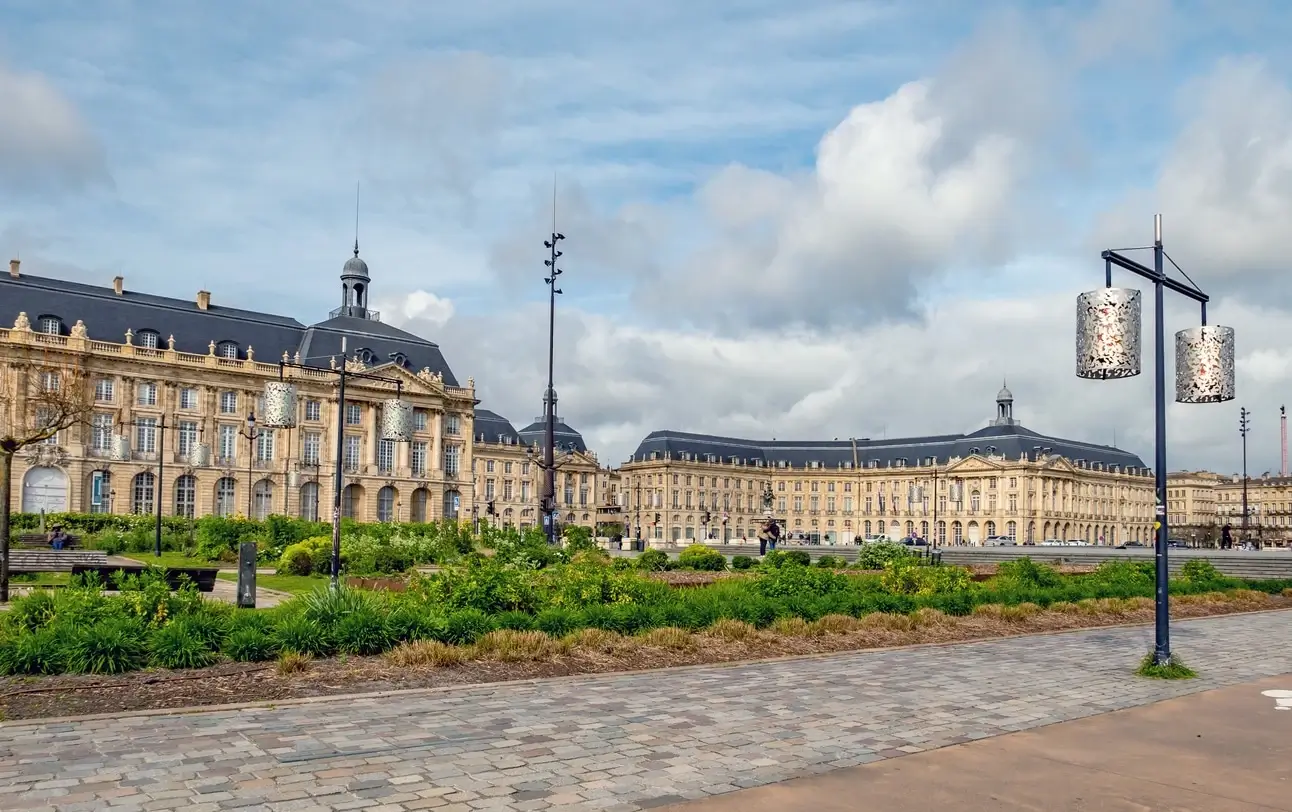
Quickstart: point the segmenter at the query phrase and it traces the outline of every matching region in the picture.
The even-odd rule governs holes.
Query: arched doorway
[[[423,523],[428,520],[427,507],[429,500],[429,492],[424,488],[417,488],[412,493],[410,518],[413,523]]]
[[[267,479],[263,479],[255,483],[253,490],[253,518],[263,520],[269,516],[272,511],[273,495],[273,482]]]
[[[461,504],[461,496],[459,491],[455,490],[448,490],[444,492],[443,505],[443,515],[446,520],[458,520]]]
[[[980,540],[980,529],[978,523],[975,521],[970,521],[967,525],[966,529],[967,543],[971,545],[976,545]]]
[[[363,487],[357,484],[351,484],[344,487],[342,494],[341,515],[345,518],[355,519],[359,518],[358,514],[362,507],[364,496],[364,491]]]
[[[397,497],[398,495],[396,489],[392,486],[387,485],[382,487],[378,492],[377,501],[377,520],[382,523],[397,521],[396,511]]]
[[[318,521],[319,509],[319,486],[317,482],[305,482],[299,489],[298,516],[308,521]]]
[[[20,510],[25,513],[67,513],[68,484],[66,474],[61,470],[52,466],[37,466],[29,469],[24,476]]]

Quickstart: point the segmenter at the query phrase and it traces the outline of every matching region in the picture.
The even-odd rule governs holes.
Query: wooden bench
[[[10,571],[18,573],[62,572],[73,572],[76,566],[107,566],[107,555],[101,551],[79,550],[26,550],[16,549],[9,552]]]
[[[11,549],[52,549],[46,534],[36,533],[27,533],[14,536],[11,540]],[[79,540],[77,536],[68,535],[64,542],[64,549],[73,549],[79,547]]]
[[[129,575],[142,573],[149,568],[143,565],[129,565],[109,564],[105,561],[100,564],[77,564],[72,566],[71,573],[75,576],[91,573],[96,573],[106,589],[113,590],[118,589],[117,572]],[[172,590],[178,589],[182,584],[182,577],[187,576],[190,581],[195,584],[200,592],[213,592],[219,569],[214,568],[165,568],[164,577]]]

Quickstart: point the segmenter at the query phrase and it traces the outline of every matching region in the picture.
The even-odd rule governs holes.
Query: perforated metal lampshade
[[[1119,288],[1103,288],[1078,295],[1077,303],[1076,334],[1076,373],[1078,377],[1090,379],[1112,379],[1136,376],[1141,373],[1141,295],[1139,290]]]
[[[389,399],[384,402],[382,412],[381,435],[383,439],[398,442],[406,442],[411,440],[413,432],[413,407],[408,403],[399,399]]]
[[[123,461],[130,459],[131,446],[129,437],[125,435],[113,435],[111,439],[110,453],[110,457],[115,460]]]
[[[1213,403],[1235,399],[1235,332],[1233,328],[1221,326],[1203,326],[1182,330],[1176,333],[1176,401],[1183,403]]]
[[[289,488],[295,488],[299,486],[300,482],[300,472],[292,470],[287,473],[287,484]]]
[[[270,381],[265,384],[263,396],[263,411],[258,421],[263,425],[272,428],[290,428],[296,426],[297,402],[297,389],[295,385],[284,381]]]
[[[203,443],[197,443],[192,448],[188,456],[188,460],[190,464],[196,467],[204,467],[210,464],[211,456],[211,447]]]

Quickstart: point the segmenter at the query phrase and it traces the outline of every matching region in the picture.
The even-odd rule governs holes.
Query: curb
[[[706,669],[729,669],[754,665],[812,661],[853,655],[986,644],[1027,637],[1049,637],[1087,632],[1151,627],[1152,622],[1092,626],[1054,631],[1027,632],[961,641],[922,643],[893,646],[688,665],[665,668],[624,670],[417,688],[256,701],[215,705],[152,709],[62,717],[0,721],[0,730],[110,720],[217,713],[302,706],[326,703],[401,697],[416,697],[486,688],[490,689],[562,682],[588,681],[600,678],[675,673]],[[1178,619],[1174,624],[1284,612],[1292,613],[1292,608],[1284,607]]]

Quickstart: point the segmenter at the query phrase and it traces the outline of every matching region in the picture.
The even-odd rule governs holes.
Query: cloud
[[[76,190],[92,184],[110,181],[102,147],[86,122],[71,101],[45,77],[37,73],[11,69],[0,62],[0,188],[15,191],[51,191]]]
[[[380,300],[376,302],[377,308],[383,315],[385,320],[397,326],[413,322],[437,328],[441,327],[454,316],[455,308],[452,301],[423,290],[416,290],[406,296],[401,300]]]
[[[1189,83],[1180,93],[1179,107],[1186,119],[1183,129],[1166,152],[1152,189],[1132,191],[1098,224],[1097,235],[1105,247],[1151,244],[1151,213],[1163,212],[1165,244],[1169,253],[1202,288],[1213,295],[1236,295],[1248,301],[1292,306],[1292,287],[1286,283],[1292,260],[1292,164],[1292,90],[1259,58],[1222,59],[1211,72]]]

